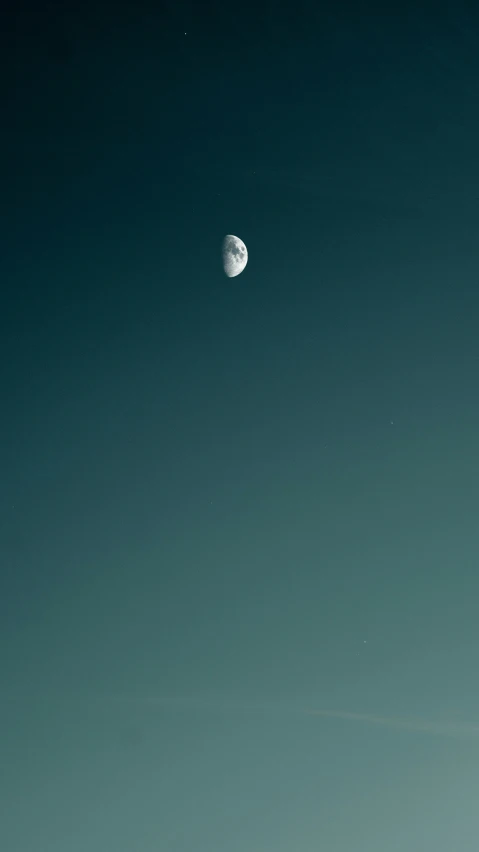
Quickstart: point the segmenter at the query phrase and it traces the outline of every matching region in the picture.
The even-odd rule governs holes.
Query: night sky
[[[286,2],[236,6],[214,0],[19,3],[2,6],[0,266],[0,849],[10,852],[478,852],[479,830],[479,15],[472,3],[405,7]],[[237,234],[248,246],[249,264],[239,277],[228,279],[221,266],[223,235]]]

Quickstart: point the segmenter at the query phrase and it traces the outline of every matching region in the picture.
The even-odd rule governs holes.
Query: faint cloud
[[[400,730],[408,730],[414,732],[422,732],[432,735],[454,737],[479,738],[479,726],[463,724],[455,724],[439,723],[429,720],[423,720],[416,718],[389,717],[343,711],[327,710],[309,710],[308,715],[332,719],[346,720],[365,723]]]

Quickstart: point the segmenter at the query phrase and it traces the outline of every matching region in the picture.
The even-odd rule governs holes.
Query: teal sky
[[[10,71],[4,95],[0,347],[0,848],[10,852],[108,852],[476,852],[479,841],[479,164],[479,16],[461,3],[439,13],[385,14],[299,2],[227,9],[215,1],[194,2],[80,5],[9,11],[2,30]],[[221,270],[221,242],[226,233],[236,234],[248,245],[249,266],[231,280]]]

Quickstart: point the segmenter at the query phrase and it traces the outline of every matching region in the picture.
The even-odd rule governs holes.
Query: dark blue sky
[[[15,6],[2,13],[2,52],[9,66],[2,87],[0,521],[0,847],[11,852],[157,851],[294,852],[476,852],[478,832],[479,730],[479,523],[479,282],[479,17],[462,3],[430,13],[293,3],[238,7],[184,2]],[[243,275],[228,280],[221,269],[221,242],[226,232],[240,235],[250,252]]]

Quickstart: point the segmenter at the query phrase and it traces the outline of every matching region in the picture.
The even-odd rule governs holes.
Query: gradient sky
[[[374,11],[304,2],[232,6],[213,1],[70,3],[18,4],[2,13],[2,48],[9,70],[2,78],[0,530],[0,848],[15,852],[478,852],[479,840],[479,16],[462,2],[436,14]],[[226,233],[238,234],[249,248],[249,264],[239,277],[228,280],[221,269],[221,242]]]

